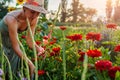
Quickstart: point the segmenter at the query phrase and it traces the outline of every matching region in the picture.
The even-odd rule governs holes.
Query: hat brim
[[[45,14],[49,13],[48,12],[47,10],[40,6],[36,6],[29,4],[23,4],[23,7],[25,7],[38,12]]]

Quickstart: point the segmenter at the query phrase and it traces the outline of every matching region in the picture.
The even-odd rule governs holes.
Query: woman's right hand
[[[39,46],[38,50],[38,54],[37,55],[39,56],[45,52],[44,48],[40,46]]]

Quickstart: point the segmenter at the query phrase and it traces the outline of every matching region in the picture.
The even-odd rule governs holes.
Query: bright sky
[[[98,12],[98,15],[101,16],[105,16],[105,12],[106,0],[80,0],[81,3],[84,4],[85,8],[86,7],[96,8]],[[61,0],[49,0],[48,10],[57,10],[58,8],[58,6]],[[68,0],[68,5],[72,5],[70,4],[72,1],[73,0]],[[114,1],[116,0],[112,0]]]

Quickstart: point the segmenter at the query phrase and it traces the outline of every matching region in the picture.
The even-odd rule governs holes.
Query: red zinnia
[[[83,61],[84,59],[85,52],[83,52],[80,50],[79,49],[78,53],[80,56],[78,60],[79,61]]]
[[[108,60],[100,60],[96,62],[95,61],[95,66],[97,70],[104,71],[102,70],[107,70],[112,67],[112,62]]]
[[[64,26],[60,26],[61,31],[62,30],[66,30],[66,27]]]
[[[120,52],[120,45],[116,45],[118,46],[115,46],[114,51],[116,52]]]
[[[80,34],[72,34],[74,35],[67,36],[65,37],[73,41],[82,40],[82,35]]]
[[[54,56],[59,55],[60,49],[60,47],[55,47],[54,49],[53,47],[51,54],[50,52],[50,56]]]
[[[96,49],[94,50],[89,50],[87,51],[87,55],[94,58],[94,57],[98,57],[102,56],[102,55],[101,51],[100,51]]]
[[[52,49],[54,51],[52,52],[59,53],[60,51],[60,47],[56,47]]]
[[[57,38],[53,37],[51,41],[48,43],[51,45],[57,42]]]
[[[55,54],[55,52],[51,52],[50,55],[50,56],[54,56]]]
[[[57,42],[55,41],[57,40],[52,40],[54,41],[50,41],[49,44],[52,45]]]
[[[100,33],[90,32],[86,35],[86,39],[89,40],[95,41],[96,39],[97,41],[101,40],[101,34]]]
[[[110,68],[108,72],[108,74],[111,78],[115,78],[115,75],[117,71],[120,71],[120,66],[114,66]]]
[[[25,39],[27,37],[24,35],[22,35],[21,38]]]
[[[38,75],[40,76],[45,74],[45,71],[43,70],[38,70]]]
[[[41,43],[42,42],[38,40],[36,41],[35,41],[37,45],[40,45]]]
[[[43,39],[48,40],[48,36],[43,36]]]
[[[116,29],[117,27],[118,26],[114,23],[110,23],[106,25],[107,28]]]
[[[57,40],[57,38],[55,37],[53,37],[53,40]]]

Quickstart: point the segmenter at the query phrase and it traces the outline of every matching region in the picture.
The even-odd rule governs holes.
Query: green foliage
[[[115,80],[120,80],[120,72],[118,70],[116,73]]]
[[[47,20],[45,16],[42,14],[39,19],[38,24],[40,26],[37,26],[37,29],[41,29],[40,35],[41,35],[42,38],[43,36],[48,34],[49,32],[49,26],[53,24],[50,20]]]
[[[5,3],[8,2],[12,2],[14,0],[4,0],[0,1]]]
[[[7,14],[8,10],[6,9],[9,7],[5,6],[5,3],[0,3],[0,19],[1,19]]]
[[[64,22],[56,22],[56,24],[54,25],[59,26],[64,26],[62,25],[67,26],[80,27],[92,27],[92,24],[88,22],[89,23],[81,22],[76,23]]]

